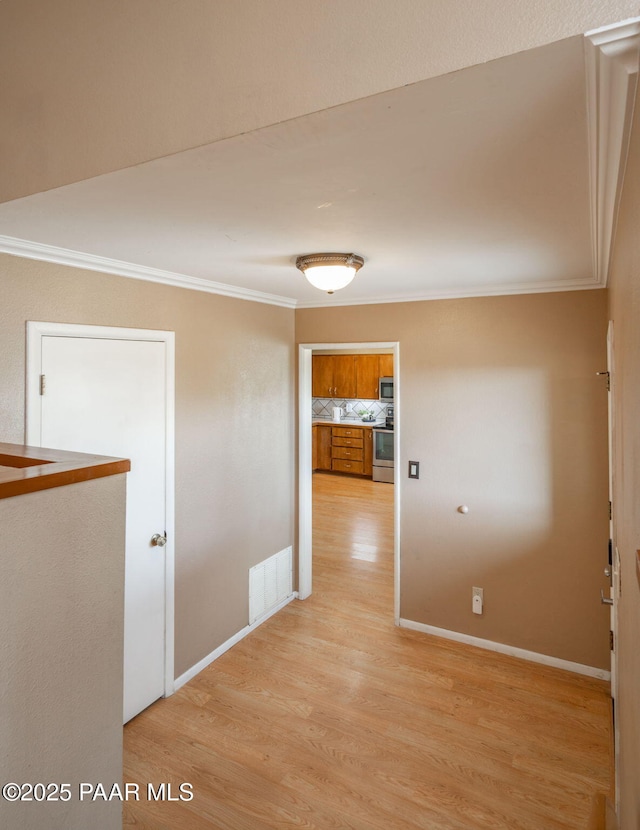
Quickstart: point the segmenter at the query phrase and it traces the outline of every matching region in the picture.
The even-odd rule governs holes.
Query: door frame
[[[618,662],[617,646],[618,630],[618,603],[620,596],[620,564],[616,538],[614,501],[615,489],[615,345],[613,320],[609,320],[607,331],[607,365],[608,381],[607,404],[608,446],[608,481],[610,505],[609,536],[611,547],[611,583],[610,596],[613,601],[610,610],[610,626],[613,633],[613,648],[611,652],[611,695],[614,707],[614,781],[616,813],[619,813],[620,788],[619,773],[619,761],[620,739],[619,725]]]
[[[168,331],[32,321],[28,321],[26,344],[26,380],[25,441],[27,445],[38,446],[41,427],[40,386],[42,355],[41,341],[44,336],[161,342],[165,344],[166,353],[165,380],[165,410],[166,414],[165,435],[165,528],[168,542],[165,546],[165,592],[164,659],[164,698],[172,695],[175,690],[174,672],[175,576],[175,332]]]
[[[400,433],[401,395],[400,350],[398,341],[378,342],[326,343],[306,343],[298,345],[298,468],[299,476],[298,487],[299,509],[298,562],[298,597],[303,600],[312,594],[312,434],[311,430],[312,414],[312,353],[318,350],[351,352],[362,349],[392,349],[394,363],[394,456],[395,460],[394,489],[394,623],[399,626],[400,612],[400,518],[401,512],[400,493]]]

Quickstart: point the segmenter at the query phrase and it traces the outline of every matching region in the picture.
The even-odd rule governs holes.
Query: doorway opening
[[[313,496],[312,441],[313,402],[312,389],[312,361],[314,353],[344,355],[362,353],[389,353],[393,359],[394,395],[394,423],[393,441],[395,465],[394,483],[380,483],[380,487],[393,487],[393,540],[394,622],[399,624],[400,534],[400,489],[399,485],[401,436],[400,432],[401,396],[399,343],[395,341],[379,342],[349,343],[319,343],[299,345],[299,400],[298,404],[299,422],[299,535],[298,586],[299,598],[304,599],[311,595],[313,582]],[[356,424],[357,412],[349,413],[352,417],[351,423]]]

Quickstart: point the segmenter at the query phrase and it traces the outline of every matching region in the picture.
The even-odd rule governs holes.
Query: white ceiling
[[[573,38],[380,94],[147,163],[0,205],[0,235],[81,254],[66,259],[91,267],[303,307],[588,287],[594,287],[590,225],[589,168],[583,38]],[[366,263],[350,286],[330,297],[310,287],[294,265],[296,255],[322,251],[352,251],[363,256]]]

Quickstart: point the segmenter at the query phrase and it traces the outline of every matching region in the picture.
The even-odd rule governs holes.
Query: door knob
[[[608,566],[604,568],[604,575],[608,578],[612,577],[611,576],[611,568]]]
[[[163,547],[167,544],[167,539],[166,535],[157,533],[152,536],[150,542],[151,546]]]
[[[613,601],[614,602],[612,598],[604,597],[604,593],[602,588],[600,592],[601,603],[607,605],[613,605]]]

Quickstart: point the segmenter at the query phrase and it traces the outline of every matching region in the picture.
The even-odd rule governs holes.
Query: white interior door
[[[167,527],[167,344],[163,342],[102,337],[45,335],[40,337],[40,374],[45,376],[44,393],[38,397],[40,410],[38,444],[47,447],[130,458],[132,467],[127,479],[127,498],[124,629],[124,722],[128,720],[166,693],[166,556],[169,548],[150,544],[154,534],[165,535]]]

